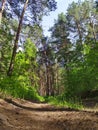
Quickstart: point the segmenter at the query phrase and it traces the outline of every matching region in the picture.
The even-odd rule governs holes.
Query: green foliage
[[[36,47],[34,44],[30,39],[27,39],[26,43],[24,45],[24,50],[22,52],[18,52],[15,60],[14,75],[19,76],[25,76],[27,81],[28,79],[29,81],[30,86],[37,86],[38,79],[36,71],[37,71],[37,67],[36,56],[37,52]]]
[[[3,19],[3,21],[0,27],[0,71],[1,75],[5,75],[7,71],[9,65],[12,49],[11,51],[12,47],[12,39],[13,37],[10,31],[10,27],[8,26],[10,26],[7,19]]]
[[[71,62],[68,64],[67,65],[70,69],[68,72],[65,67],[65,72],[64,69],[62,73],[63,79],[63,83],[65,87],[65,92],[64,92],[67,98],[76,97],[80,97],[80,98],[84,96],[84,97],[86,96],[87,98],[87,95],[84,94],[89,91],[98,90],[98,66],[97,68],[98,62],[97,63],[98,55],[98,43],[97,43],[92,47],[88,46],[90,45],[85,45],[84,43],[84,49],[82,55],[83,53],[83,60],[78,60],[78,63],[77,60],[73,62]],[[79,58],[78,56],[77,58]]]
[[[47,98],[45,98],[46,101],[51,104],[59,107],[71,108],[76,109],[83,109],[83,106],[81,101],[77,98],[73,98],[67,99],[65,95],[61,95],[59,96],[53,97],[51,96]]]
[[[14,34],[15,33],[11,34],[11,30],[16,31],[17,29],[17,22],[13,21],[9,22],[9,20],[5,19],[0,28],[0,89],[3,93],[12,95],[12,96],[26,99],[35,100],[40,100],[44,101],[45,100],[38,95],[37,91],[43,95],[47,94],[46,95],[50,97],[44,99],[47,101],[48,102],[60,106],[65,106],[73,108],[81,108],[81,102],[80,98],[85,94],[85,92],[98,90],[98,47],[97,38],[98,27],[97,22],[98,24],[96,9],[92,7],[94,7],[94,1],[90,0],[90,2],[85,0],[84,2],[80,1],[76,3],[74,2],[70,4],[66,15],[62,13],[58,15],[58,19],[55,21],[54,26],[50,29],[51,33],[51,39],[45,38],[42,40],[42,27],[41,29],[36,23],[32,29],[30,26],[24,26],[21,32],[24,36],[29,37],[23,45],[22,51],[17,51],[13,73],[11,77],[7,77],[6,74],[10,61],[11,54],[12,50],[12,45]],[[37,53],[37,49],[35,45],[32,41],[42,41],[41,46],[39,49],[39,53]],[[51,97],[51,95],[56,95],[56,97]]]
[[[6,93],[12,95],[12,96],[26,99],[33,100],[43,100],[38,94],[36,90],[37,84],[38,79],[36,73],[36,69],[37,65],[36,60],[36,48],[34,44],[28,39],[25,44],[24,47],[24,48],[23,52],[17,52],[17,53],[15,61],[14,71],[12,76],[10,77],[3,75],[5,76],[0,76],[1,80],[0,81],[0,90],[4,93]]]
[[[24,45],[24,52],[27,59],[30,58],[36,58],[36,51],[37,53],[36,46],[33,44],[35,43],[31,43],[33,42],[29,39],[27,39]]]
[[[33,86],[29,86],[29,82],[27,81],[26,77],[20,76],[22,77],[18,76],[20,77],[16,77],[12,76],[14,77],[5,77],[0,80],[0,92],[1,92],[6,95],[10,95],[17,98],[21,98],[30,100],[35,101],[43,101],[44,99],[38,95],[38,94],[36,90]]]

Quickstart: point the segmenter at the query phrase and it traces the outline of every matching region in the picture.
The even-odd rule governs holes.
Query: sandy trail
[[[6,100],[0,99],[0,130],[98,130],[98,112],[79,111],[75,111],[71,109],[57,108],[54,107],[47,104],[37,103],[27,102],[29,101],[15,99],[11,100],[10,99]]]

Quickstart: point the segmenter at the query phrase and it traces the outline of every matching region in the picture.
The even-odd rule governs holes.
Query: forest
[[[43,16],[48,15],[53,11],[57,10],[57,2],[54,0],[6,0],[2,0],[0,8],[0,95],[4,97],[8,96],[39,102],[49,102],[56,105],[67,106],[73,108],[81,108],[83,99],[92,98],[98,99],[98,51],[98,3],[97,1],[89,0],[90,1],[85,0],[83,1],[73,2],[67,7],[67,12],[58,14],[58,18],[54,20],[54,24],[49,30],[51,36],[49,37],[44,35],[42,24]]]

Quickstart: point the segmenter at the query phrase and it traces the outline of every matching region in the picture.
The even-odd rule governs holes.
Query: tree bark
[[[47,64],[46,69],[46,96],[49,96],[49,86],[50,88],[49,79],[50,81],[49,76],[49,68]]]
[[[28,1],[30,0],[26,0],[25,4],[24,5],[24,6],[20,19],[17,31],[15,40],[13,50],[11,59],[9,67],[7,74],[9,76],[11,76],[13,71],[14,63],[16,55],[17,48],[18,46],[18,42],[21,30],[22,26],[22,23],[25,11],[28,4]]]
[[[92,29],[93,37],[96,44],[96,34],[94,24],[94,23],[90,18],[90,26]]]
[[[82,44],[82,38],[81,29],[80,25],[78,21],[76,21],[76,25],[78,30],[79,39],[80,43],[81,46]]]
[[[0,24],[1,26],[2,16],[5,6],[6,0],[2,0],[2,4],[0,10]]]

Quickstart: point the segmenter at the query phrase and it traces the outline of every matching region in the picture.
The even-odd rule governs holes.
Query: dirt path
[[[98,130],[98,112],[77,111],[76,111],[69,109],[65,109],[61,108],[59,109],[54,107],[47,104],[41,104],[33,103],[22,100],[18,100],[12,99],[14,100],[9,100],[3,101],[5,100],[0,99],[0,130]]]

